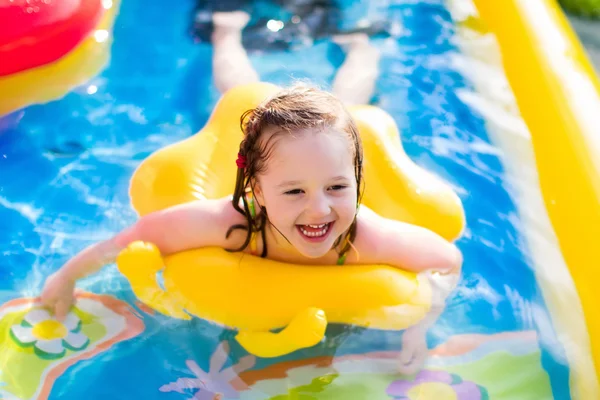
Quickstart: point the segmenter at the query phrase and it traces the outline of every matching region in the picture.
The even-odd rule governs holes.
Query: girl
[[[75,281],[114,261],[117,254],[131,242],[140,240],[155,243],[163,255],[206,246],[219,246],[230,250],[249,253],[288,263],[332,265],[351,264],[387,264],[412,271],[436,270],[447,274],[437,276],[450,287],[434,289],[436,298],[430,315],[419,325],[404,332],[400,364],[402,372],[415,372],[426,356],[425,331],[438,317],[449,288],[455,284],[462,258],[456,247],[436,234],[423,228],[380,217],[365,207],[359,207],[362,185],[362,147],[357,127],[342,102],[327,92],[300,85],[282,91],[242,116],[243,139],[237,162],[238,174],[233,196],[214,200],[198,200],[149,214],[112,238],[89,247],[75,256],[48,279],[41,295],[43,303],[54,311],[58,319],[64,318],[72,303]]]

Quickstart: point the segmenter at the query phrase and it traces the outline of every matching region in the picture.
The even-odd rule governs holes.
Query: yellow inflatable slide
[[[464,55],[478,62],[469,64],[479,69],[465,72],[483,98],[469,103],[484,115],[493,142],[502,150],[504,163],[511,178],[526,233],[537,280],[551,315],[554,328],[564,348],[570,371],[571,393],[574,399],[600,399],[600,315],[597,311],[600,280],[595,265],[600,256],[597,240],[600,236],[600,131],[600,80],[584,49],[556,0],[448,0],[461,37],[459,44]],[[489,105],[495,102],[501,104],[492,114]]]

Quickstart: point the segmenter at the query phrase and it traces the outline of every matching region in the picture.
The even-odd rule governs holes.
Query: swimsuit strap
[[[257,233],[252,226],[248,226],[251,231],[251,236],[249,245],[250,247],[250,251],[252,255],[257,256],[258,254],[257,237]],[[251,192],[246,192],[246,198],[249,208],[251,218],[254,219],[256,216],[254,198]]]
[[[340,254],[336,263],[338,265],[344,265],[345,262],[347,257],[348,252],[348,248],[346,251],[344,251]],[[345,242],[343,247],[345,247],[345,245],[349,240],[347,234],[346,237],[344,241]]]

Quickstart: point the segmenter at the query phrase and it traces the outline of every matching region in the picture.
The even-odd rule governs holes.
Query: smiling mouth
[[[333,222],[329,222],[331,223],[327,223],[315,225],[297,225],[298,230],[305,239],[312,241],[318,241],[322,240],[327,236],[331,229]]]

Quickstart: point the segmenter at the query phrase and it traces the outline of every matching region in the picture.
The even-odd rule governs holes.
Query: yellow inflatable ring
[[[186,251],[163,258],[154,244],[135,242],[122,252],[117,259],[118,268],[128,279],[136,296],[144,303],[164,314],[177,318],[190,319],[190,314],[239,331],[236,339],[248,352],[261,357],[275,357],[317,344],[323,338],[328,321],[386,330],[402,330],[419,322],[429,311],[431,304],[431,288],[426,278],[385,265],[307,266],[286,264],[239,253],[229,253],[219,248],[208,248]],[[156,152],[143,162],[132,177],[130,191],[133,206],[140,215],[196,199],[225,197],[232,192],[235,180],[235,159],[242,137],[237,116],[254,107],[278,90],[276,86],[264,83],[254,83],[232,89],[221,98],[207,124],[198,134]],[[450,240],[460,235],[464,226],[464,214],[460,200],[450,187],[412,163],[403,151],[396,126],[392,118],[382,110],[372,106],[359,106],[351,109],[361,132],[365,155],[365,204],[380,214],[428,227]],[[164,290],[157,284],[156,275],[161,270],[163,274]],[[270,332],[279,328],[285,328],[277,333]]]

